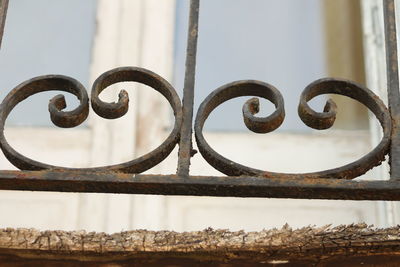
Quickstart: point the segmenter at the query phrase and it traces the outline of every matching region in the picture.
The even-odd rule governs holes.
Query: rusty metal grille
[[[245,80],[227,84],[213,91],[202,103],[197,111],[195,120],[193,125],[193,108],[199,13],[199,0],[191,0],[186,58],[186,65],[183,101],[179,98],[175,90],[166,80],[149,70],[136,67],[120,67],[106,72],[96,79],[92,88],[90,98],[85,88],[75,79],[60,75],[51,75],[36,77],[22,83],[13,89],[5,98],[0,106],[0,146],[7,160],[22,171],[0,171],[0,189],[9,190],[23,190],[144,194],[255,197],[334,199],[369,200],[400,200],[400,101],[394,0],[383,0],[386,46],[389,108],[369,89],[352,81],[329,78],[320,79],[308,85],[301,95],[298,110],[301,120],[308,126],[315,129],[326,129],[331,127],[335,120],[337,106],[332,100],[328,100],[322,113],[315,111],[307,104],[312,98],[324,94],[337,94],[352,98],[367,107],[378,118],[383,130],[383,136],[379,144],[369,153],[356,161],[338,168],[309,173],[278,173],[250,168],[234,162],[220,155],[208,144],[203,135],[203,126],[210,113],[225,101],[242,96],[252,96],[243,106],[243,120],[248,129],[257,133],[265,133],[273,131],[281,125],[285,116],[283,96],[275,87],[261,81]],[[106,119],[116,119],[124,115],[128,109],[129,97],[126,91],[122,90],[117,103],[107,103],[100,100],[99,95],[105,88],[117,82],[133,81],[147,85],[159,92],[167,99],[173,110],[175,119],[173,130],[164,142],[150,153],[125,163],[97,168],[75,169],[48,165],[23,156],[7,143],[4,133],[6,118],[16,105],[35,94],[46,91],[64,91],[75,95],[80,102],[79,106],[71,111],[62,111],[66,106],[64,95],[57,95],[49,101],[49,111],[52,122],[59,127],[68,128],[78,126],[87,118],[90,105],[96,114]],[[192,149],[192,136],[193,130],[199,151],[206,161],[213,167],[226,175],[217,177],[189,175],[191,157],[197,152]],[[163,161],[172,151],[179,144],[177,173],[169,175],[146,175],[140,174]],[[390,180],[357,181],[353,180],[382,163],[388,153],[390,169]],[[275,105],[275,111],[267,117],[255,117],[259,110],[259,101],[258,97],[266,99]],[[0,0],[0,45],[6,18],[8,0]]]

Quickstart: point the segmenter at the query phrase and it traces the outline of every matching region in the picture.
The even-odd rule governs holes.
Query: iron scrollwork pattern
[[[227,175],[232,176],[250,175],[271,178],[298,178],[296,177],[350,179],[360,176],[375,166],[379,165],[387,153],[390,145],[391,121],[389,112],[381,100],[367,88],[353,82],[344,80],[327,78],[315,81],[306,88],[301,95],[298,111],[300,117],[305,124],[315,129],[327,129],[333,125],[336,115],[336,105],[331,99],[327,101],[323,112],[316,112],[308,105],[308,101],[319,95],[326,94],[337,94],[346,96],[354,99],[365,105],[378,119],[383,129],[383,137],[380,143],[369,153],[360,159],[354,162],[341,167],[319,172],[296,174],[277,173],[246,167],[225,158],[212,149],[205,139],[203,133],[203,127],[206,120],[212,111],[224,102],[237,97],[246,96],[257,96],[247,100],[242,109],[244,123],[248,129],[256,133],[266,133],[274,131],[281,125],[285,118],[284,100],[280,92],[273,86],[264,82],[249,80],[235,82],[222,86],[210,94],[199,107],[194,127],[196,139],[200,153],[213,167]],[[91,105],[96,114],[107,119],[114,119],[122,117],[128,110],[129,100],[128,93],[124,90],[120,90],[118,103],[107,103],[100,100],[99,94],[111,85],[121,82],[138,82],[149,86],[162,94],[169,102],[174,111],[175,121],[173,130],[164,142],[153,151],[141,157],[125,163],[97,168],[81,169],[91,171],[113,171],[129,173],[139,173],[147,170],[164,160],[171,152],[178,142],[182,118],[182,111],[180,100],[172,86],[161,77],[150,71],[141,68],[131,67],[124,67],[111,70],[103,74],[94,82],[91,94]],[[77,81],[69,77],[58,75],[48,75],[34,78],[17,86],[4,100],[0,107],[0,146],[8,160],[21,170],[67,169],[38,162],[25,157],[13,149],[8,143],[4,134],[4,128],[7,117],[15,106],[30,96],[45,91],[60,90],[74,94],[80,100],[80,105],[72,111],[63,111],[66,107],[64,95],[57,95],[50,100],[49,105],[50,116],[53,123],[59,127],[68,128],[77,126],[87,119],[89,111],[89,99],[85,88]],[[259,101],[258,96],[273,102],[276,108],[272,114],[264,118],[255,116],[259,111]]]
[[[147,85],[160,93],[167,99],[173,110],[175,121],[173,129],[169,135],[161,145],[152,151],[136,159],[120,164],[96,168],[80,169],[87,171],[111,171],[129,173],[140,173],[149,169],[164,160],[171,152],[179,140],[180,130],[182,119],[182,109],[180,100],[175,90],[165,79],[150,71],[142,68],[132,67],[121,67],[106,72],[97,78],[93,85],[91,96],[91,104],[94,111],[101,117],[109,119],[114,119],[122,117],[128,110],[129,97],[127,92],[123,89],[119,94],[119,101],[116,103],[107,103],[100,100],[99,95],[103,90],[112,85],[121,82],[136,82]],[[12,148],[7,141],[4,134],[5,123],[8,116],[15,106],[29,97],[35,94],[46,91],[64,91],[74,94],[80,102],[79,106],[71,111],[63,111],[66,107],[65,99],[63,95],[57,95],[50,100],[49,105],[49,110],[51,119],[54,124],[60,127],[67,128],[78,126],[88,117],[89,109],[89,99],[86,90],[82,84],[70,77],[58,75],[48,75],[34,78],[23,83],[14,88],[5,98],[0,106],[0,146],[4,154],[13,165],[22,170],[44,170],[48,169],[71,170],[75,169],[54,166],[32,160],[22,155]]]
[[[0,171],[0,190],[38,190],[51,191],[176,195],[297,198],[367,200],[400,200],[400,100],[397,49],[397,38],[394,0],[383,0],[387,70],[388,107],[369,89],[351,81],[330,78],[320,79],[307,86],[301,95],[298,110],[301,120],[308,126],[315,129],[328,129],[334,124],[337,108],[333,100],[328,100],[322,112],[315,111],[307,103],[318,95],[337,94],[352,98],[367,107],[379,121],[383,130],[383,137],[374,149],[358,160],[344,166],[323,171],[299,174],[271,172],[267,170],[260,170],[241,165],[226,158],[216,152],[207,142],[203,133],[203,127],[211,112],[225,101],[242,96],[254,96],[245,102],[242,110],[244,123],[248,129],[256,133],[267,133],[276,130],[285,119],[284,99],[278,89],[264,82],[251,80],[239,81],[227,84],[213,91],[200,105],[193,126],[195,76],[199,19],[200,0],[190,0],[183,101],[179,98],[174,88],[163,78],[148,70],[135,67],[122,67],[111,70],[101,75],[93,84],[90,100],[85,88],[77,81],[72,78],[60,75],[51,75],[36,77],[17,86],[9,93],[0,105],[0,146],[8,160],[22,171]],[[90,104],[96,114],[107,119],[115,119],[125,115],[128,109],[129,99],[127,91],[121,90],[117,103],[107,103],[100,100],[99,94],[108,87],[120,82],[137,82],[151,87],[163,95],[172,107],[175,118],[174,127],[169,135],[160,146],[143,156],[121,164],[96,168],[76,169],[53,166],[30,159],[20,154],[9,145],[4,134],[6,119],[17,104],[35,94],[46,91],[63,91],[75,95],[81,104],[72,111],[64,111],[66,105],[64,95],[58,95],[52,98],[49,103],[50,118],[56,126],[68,128],[74,127],[82,123],[88,117]],[[190,161],[195,151],[192,144],[192,132],[193,128],[199,151],[209,164],[228,176],[190,176]],[[146,175],[140,174],[161,162],[172,152],[177,143],[179,146],[177,172],[173,174]],[[371,180],[353,180],[382,162],[389,153],[390,181]],[[257,117],[260,107],[259,98],[263,98],[275,104],[275,111],[267,117]],[[0,9],[0,46],[5,22],[8,0],[3,0]]]
[[[299,116],[306,125],[315,129],[327,129],[333,125],[336,115],[336,103],[330,99],[326,102],[323,112],[316,112],[308,105],[308,101],[319,95],[326,94],[337,94],[349,97],[358,101],[367,107],[378,119],[383,129],[383,137],[379,144],[368,154],[354,162],[338,168],[317,172],[298,174],[278,173],[255,169],[244,166],[230,160],[217,153],[206,141],[203,134],[203,128],[206,120],[212,111],[224,102],[237,97],[246,96],[254,96],[261,97],[270,101],[275,105],[276,109],[270,116],[262,118],[254,116],[259,110],[259,98],[252,98],[243,105],[243,120],[248,129],[256,133],[266,133],[276,130],[282,123],[285,116],[283,97],[277,89],[271,85],[259,81],[247,80],[230,83],[218,88],[207,97],[200,106],[197,115],[194,128],[199,151],[209,164],[226,175],[235,176],[249,175],[270,178],[325,178],[350,179],[360,176],[381,163],[388,151],[390,145],[391,123],[390,114],[383,102],[371,91],[363,86],[350,81],[330,78],[324,78],[312,83],[302,92],[298,109]]]

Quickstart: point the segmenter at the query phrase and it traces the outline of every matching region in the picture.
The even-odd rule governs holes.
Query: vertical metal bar
[[[181,176],[189,176],[190,159],[193,153],[192,144],[192,122],[193,116],[194,94],[195,76],[196,60],[198,29],[199,7],[199,0],[191,0],[190,4],[189,23],[187,44],[186,65],[184,86],[183,99],[183,122],[181,132],[179,148],[179,157],[177,174]]]
[[[8,5],[9,0],[0,0],[0,47],[1,49],[2,38],[3,36],[5,23],[7,11]]]
[[[395,7],[394,0],[383,0],[384,15],[385,35],[386,54],[387,74],[388,97],[389,109],[392,117],[393,127],[391,137],[390,160],[390,169],[391,180],[400,180],[400,133],[399,129],[400,117],[400,96],[399,87],[398,66],[396,22]]]

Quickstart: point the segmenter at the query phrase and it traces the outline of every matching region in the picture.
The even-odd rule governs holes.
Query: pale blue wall
[[[96,0],[11,0],[9,7],[2,47],[0,51],[0,101],[16,85],[35,76],[47,74],[59,74],[68,75],[80,81],[87,87],[89,76],[90,53],[92,40],[95,28],[95,14]],[[59,92],[51,93],[42,93],[31,98],[17,107],[8,121],[13,124],[36,125],[51,125],[47,108],[51,95],[59,94]],[[77,104],[73,97],[67,97],[67,102]]]
[[[286,119],[280,129],[289,130],[304,130],[309,129],[302,124],[297,115],[297,106],[300,94],[306,85],[316,79],[326,76],[325,67],[322,17],[321,19],[321,0],[201,0],[196,89],[196,109],[204,98],[213,90],[226,83],[242,79],[258,79],[269,83],[277,87],[285,97]],[[246,130],[242,121],[241,108],[247,97],[225,104],[211,116],[205,129],[214,130]],[[188,6],[189,0],[177,0],[177,8],[178,12],[176,34],[177,44],[176,48],[175,85],[181,90],[183,85],[185,41],[186,35]],[[265,104],[260,108],[264,111],[272,111],[272,104]],[[319,99],[315,104],[321,108],[323,99]]]
[[[321,11],[320,0],[201,0],[201,7],[195,109],[212,90],[228,82],[240,79],[258,79],[272,84],[282,91],[286,102],[286,120],[281,129],[290,130],[302,130],[307,129],[298,118],[296,110],[299,95],[305,86],[312,81],[325,75]],[[3,45],[0,51],[0,100],[15,86],[26,79],[45,74],[60,74],[69,75],[88,85],[91,43],[95,29],[95,0],[11,0],[10,4]],[[50,98],[49,94],[40,94],[17,108],[9,121],[15,124],[51,125],[47,109],[47,105]],[[184,63],[188,5],[189,0],[177,0],[177,12],[174,85],[180,93],[183,86]],[[211,118],[206,128],[212,130],[245,130],[241,117],[241,107],[245,98],[222,106]],[[263,114],[268,114],[272,109],[272,104],[262,103]],[[73,97],[67,97],[70,103],[77,104]]]

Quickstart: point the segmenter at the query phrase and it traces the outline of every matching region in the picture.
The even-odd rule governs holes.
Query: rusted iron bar
[[[8,7],[8,0],[0,0],[0,48],[1,48],[3,33],[4,33],[4,29],[6,18],[7,11]]]
[[[383,0],[384,12],[384,16],[386,53],[387,75],[387,85],[389,109],[391,114],[393,124],[391,137],[390,158],[390,179],[395,180],[400,180],[400,131],[399,127],[400,117],[400,95],[399,88],[398,65],[397,40],[395,6],[394,0]]]
[[[92,107],[97,114],[108,119],[118,118],[127,113],[129,98],[125,91],[120,91],[118,103],[105,103],[98,98],[99,94],[110,85],[120,82],[133,81],[146,84],[162,94],[168,101],[174,111],[175,123],[172,132],[162,144],[151,152],[136,159],[120,164],[90,169],[71,169],[54,166],[32,160],[21,155],[8,144],[4,134],[4,128],[7,117],[16,105],[32,95],[45,91],[60,90],[74,94],[80,101],[80,105],[72,111],[64,111],[66,104],[63,95],[56,96],[49,102],[49,109],[52,121],[59,127],[74,127],[86,120],[89,110],[89,98],[85,88],[77,81],[69,77],[58,75],[49,75],[34,78],[20,84],[9,93],[0,105],[0,147],[9,161],[23,171],[0,171],[0,190],[20,190],[140,194],[285,198],[335,199],[354,200],[400,200],[400,133],[398,127],[400,119],[400,104],[394,0],[384,0],[386,45],[387,55],[388,89],[390,113],[383,102],[371,91],[363,86],[350,81],[339,79],[320,79],[308,85],[302,93],[298,109],[299,115],[305,124],[316,129],[327,129],[333,125],[336,115],[336,104],[328,99],[323,112],[316,112],[307,104],[312,98],[324,94],[337,94],[349,97],[365,105],[378,119],[383,129],[382,141],[369,153],[356,161],[338,168],[318,172],[298,174],[271,172],[267,170],[259,170],[244,166],[225,158],[212,149],[203,136],[203,127],[210,113],[225,101],[242,96],[255,96],[270,100],[277,108],[272,114],[264,118],[255,116],[259,110],[259,100],[253,97],[243,105],[243,117],[245,125],[253,132],[266,133],[275,130],[283,122],[285,114],[283,97],[275,87],[264,82],[251,80],[239,81],[227,84],[213,91],[203,102],[198,111],[194,127],[197,144],[202,155],[213,167],[232,177],[219,177],[189,176],[190,159],[194,152],[192,146],[192,127],[199,10],[199,0],[191,0],[183,101],[183,108],[174,88],[161,77],[148,70],[134,67],[122,67],[111,70],[101,75],[95,82],[92,89],[91,98]],[[143,172],[163,161],[173,149],[179,141],[179,157],[177,175],[148,175],[132,174]],[[351,181],[382,162],[389,152],[391,163],[391,181]],[[4,24],[8,1],[0,0],[0,43]]]
[[[400,200],[400,181],[367,181],[316,179],[305,178],[301,179],[264,178],[256,177],[219,177],[191,176],[191,179],[174,175],[136,175],[107,172],[39,171],[0,171],[0,189],[7,190],[51,191],[72,192],[122,193],[131,194],[178,195],[236,197],[292,198],[311,199],[373,200]]]
[[[199,7],[199,0],[191,0],[190,6],[189,23],[187,44],[186,65],[184,86],[183,99],[183,121],[181,131],[179,147],[179,156],[177,173],[181,176],[189,176],[190,159],[193,154],[192,141],[192,124],[193,116],[194,94],[195,79],[196,59],[197,47],[198,29]]]

